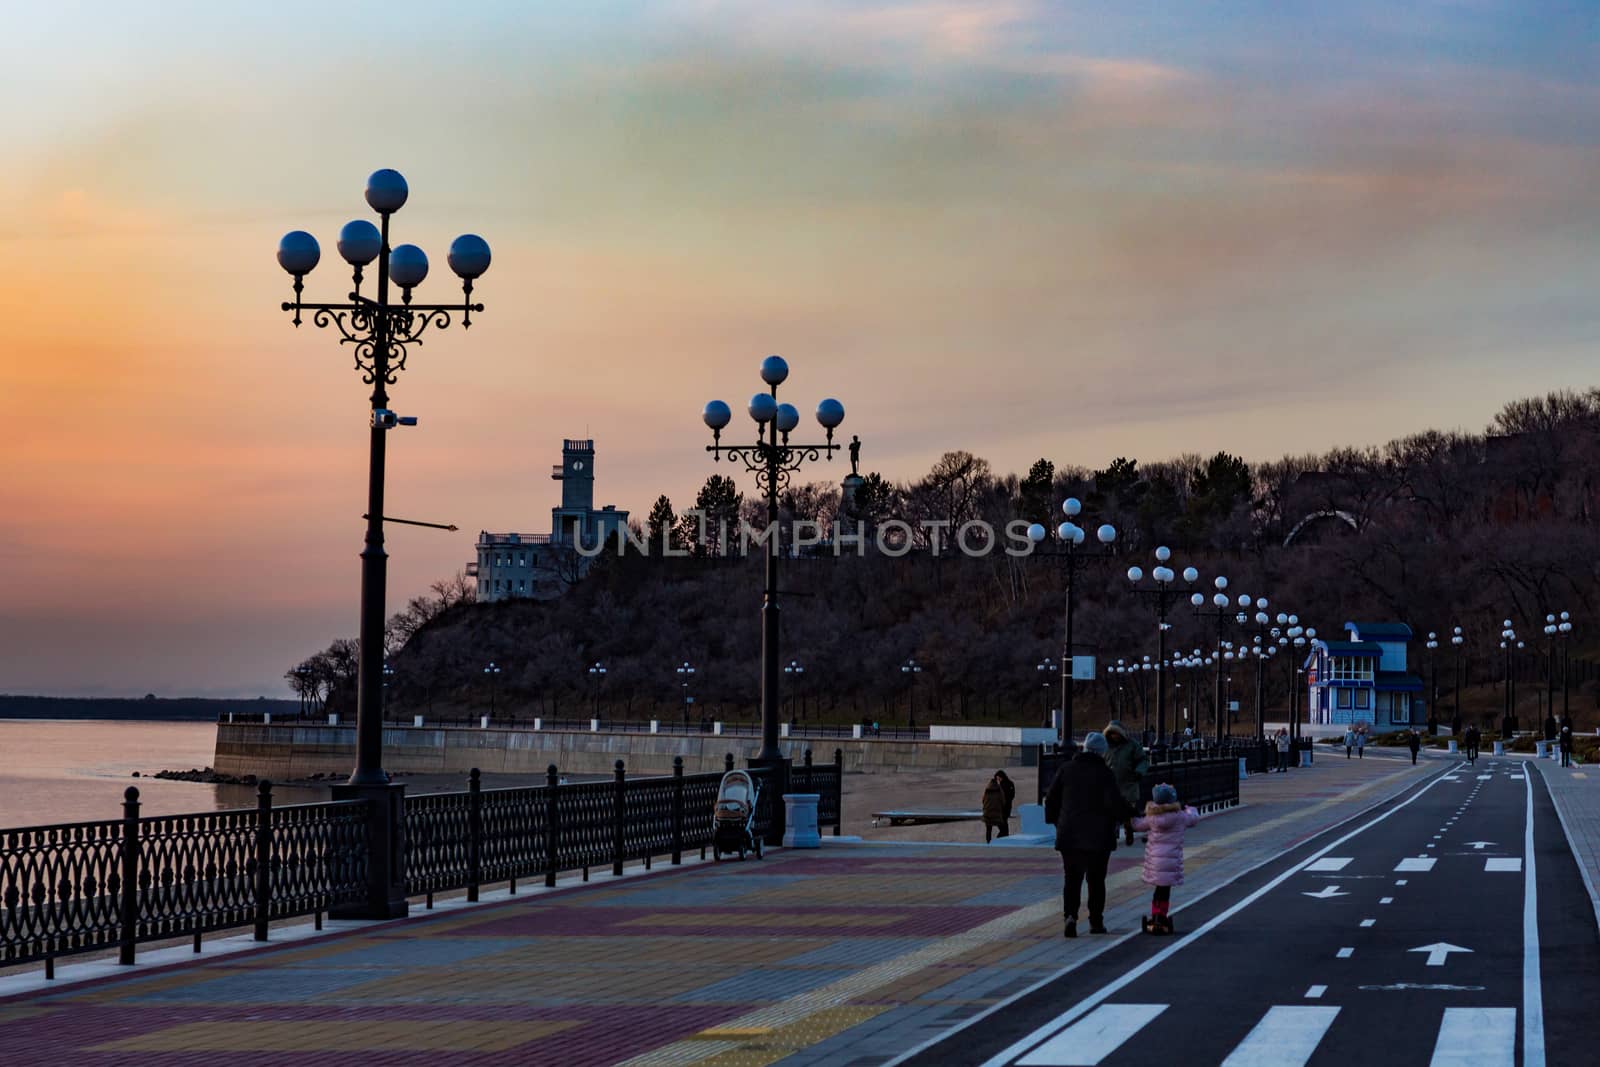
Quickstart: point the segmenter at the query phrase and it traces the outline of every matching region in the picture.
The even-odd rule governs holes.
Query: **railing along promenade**
[[[713,734],[736,737],[760,737],[760,724],[722,721],[641,720],[605,717],[571,718],[488,715],[436,715],[429,713],[418,716],[385,716],[384,726],[413,727],[419,717],[427,728],[482,729],[486,721],[489,728],[532,731],[599,732],[682,735]],[[850,724],[787,724],[785,738],[800,740],[841,740],[845,739],[923,741],[931,740],[929,727],[882,726],[875,728]],[[351,725],[353,720],[346,718],[331,719],[326,713],[299,713],[227,712],[218,714],[218,724]]]
[[[323,915],[359,908],[368,893],[369,803],[360,799],[274,806],[271,783],[260,782],[256,808],[143,817],[137,788],[126,789],[122,818],[0,830],[0,967],[43,960],[50,979],[57,957],[116,949],[120,963],[133,964],[139,944],[190,938],[197,953],[205,933],[253,926],[255,940],[266,941],[271,921],[311,916],[320,930]],[[406,893],[433,906],[434,894],[459,890],[475,901],[482,886],[538,879],[553,887],[559,873],[608,866],[619,876],[626,862],[668,857],[676,865],[686,851],[708,847],[721,772],[684,774],[680,757],[671,775],[629,779],[620,760],[610,780],[566,783],[552,764],[545,785],[483,790],[478,770],[471,771],[468,790],[403,797],[400,853]],[[818,822],[839,834],[842,822],[842,753],[836,749],[833,764],[813,764],[810,750],[789,772],[789,792],[819,794]],[[764,768],[749,771],[763,787],[754,822],[757,835],[767,834],[777,801]]]
[[[1154,785],[1168,783],[1176,788],[1180,802],[1204,812],[1235,806],[1239,803],[1239,775],[1237,757],[1232,755],[1230,746],[1211,746],[1204,748],[1152,752],[1148,770],[1141,782],[1141,805],[1149,802]],[[1047,752],[1040,755],[1037,791],[1037,801],[1041,803],[1058,770],[1071,756],[1060,752]]]

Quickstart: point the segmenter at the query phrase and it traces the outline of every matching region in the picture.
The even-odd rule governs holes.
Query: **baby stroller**
[[[759,796],[759,788],[747,771],[735,770],[723,774],[714,808],[712,843],[714,860],[720,862],[721,855],[737,853],[742,862],[747,852],[753,852],[759,860],[763,858],[762,843],[754,831],[755,812]]]

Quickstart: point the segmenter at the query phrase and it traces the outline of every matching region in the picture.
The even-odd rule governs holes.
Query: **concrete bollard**
[[[790,737],[790,727],[788,723],[780,723],[780,737],[786,739]]]
[[[489,715],[482,715],[480,718],[480,729],[489,729]]]
[[[723,732],[723,725],[721,721],[713,721],[713,734],[720,736]]]
[[[414,715],[413,724],[414,727],[422,727],[424,720],[422,715],[418,714],[419,715]]]
[[[590,726],[590,732],[600,732],[600,720],[596,718],[592,718],[589,720]]]
[[[812,793],[789,793],[784,796],[786,822],[782,842],[783,846],[789,848],[815,849],[821,847],[821,839],[818,827],[817,809],[820,795]]]
[[[1299,754],[1300,758],[1298,766],[1302,768],[1309,768],[1312,766],[1311,759],[1311,751],[1302,749]]]
[[[263,724],[270,724],[272,720],[271,712],[268,712],[263,714]]]
[[[1023,804],[1018,809],[1021,821],[1020,833],[1024,835],[1042,835],[1050,832],[1051,828],[1044,818],[1044,807],[1040,804]]]
[[[536,731],[542,730],[542,717],[536,717],[533,721],[533,729]]]
[[[659,720],[653,719],[650,722],[650,727],[649,732],[656,735],[659,731]]]
[[[1455,755],[1458,751],[1458,744],[1456,740],[1452,739],[1448,741],[1448,752]]]
[[[1498,756],[1503,756],[1505,753],[1505,746],[1503,741],[1498,740],[1493,742],[1493,755]]]
[[[328,725],[337,727],[339,719],[338,713],[329,713],[327,716]]]
[[[1247,757],[1241,757],[1238,759],[1239,769],[1239,777],[1241,781],[1248,777],[1247,762]]]
[[[1535,759],[1541,759],[1546,758],[1546,752],[1547,742],[1540,740],[1535,742]]]
[[[862,738],[862,728],[860,724],[854,724],[852,727],[852,738],[858,740]]]

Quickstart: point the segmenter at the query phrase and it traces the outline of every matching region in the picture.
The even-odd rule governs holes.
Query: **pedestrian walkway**
[[[1562,767],[1557,760],[1529,758],[1528,762],[1537,766],[1547,785],[1596,911],[1596,925],[1600,927],[1600,766],[1589,765]]]
[[[221,1053],[239,1067],[328,1052],[366,1052],[389,1064],[497,1063],[630,1064],[878,1064],[1119,941],[1117,937],[1060,937],[1060,865],[1048,848],[830,843],[820,851],[776,851],[763,861],[675,868],[469,906],[310,940],[0,1000],[0,1056],[6,1063],[151,1064],[208,1062]],[[1189,838],[1188,879],[1178,903],[1193,899],[1439,768],[1319,759],[1317,768],[1243,782],[1243,806],[1202,821]],[[1137,847],[1113,854],[1107,920],[1114,932],[1129,934],[1146,905]]]

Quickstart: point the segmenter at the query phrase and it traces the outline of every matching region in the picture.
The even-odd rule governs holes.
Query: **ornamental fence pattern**
[[[45,960],[49,976],[58,957],[117,946],[120,962],[133,963],[138,943],[200,936],[211,931],[253,925],[257,939],[265,941],[268,921],[322,913],[339,905],[363,899],[367,891],[367,802],[352,800],[274,807],[269,782],[259,784],[257,808],[141,818],[137,788],[126,790],[123,819],[0,830],[0,965]]]
[[[1215,756],[1173,752],[1167,760],[1152,759],[1141,783],[1141,805],[1148,802],[1155,785],[1165,783],[1174,785],[1181,803],[1192,806],[1203,813],[1235,806],[1239,803],[1239,775],[1237,758],[1226,754]],[[1067,753],[1041,753],[1039,764],[1037,802],[1042,803],[1049,786],[1061,766],[1071,758]]]

